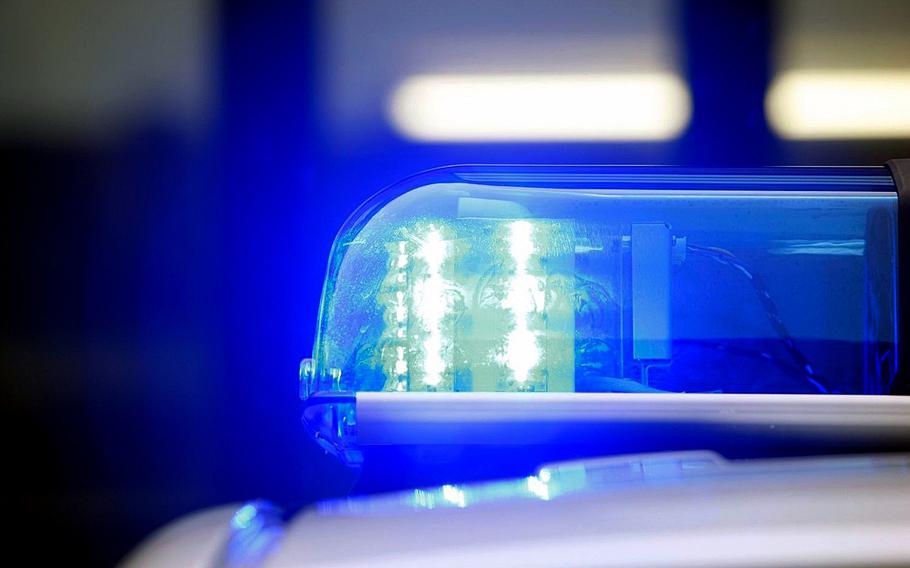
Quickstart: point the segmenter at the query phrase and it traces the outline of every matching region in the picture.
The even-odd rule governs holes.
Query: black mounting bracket
[[[898,238],[897,249],[898,289],[898,344],[899,348],[898,363],[898,379],[895,383],[897,389],[893,394],[910,395],[910,346],[908,342],[910,338],[910,159],[896,159],[887,161],[886,166],[889,170],[895,183],[898,195]]]

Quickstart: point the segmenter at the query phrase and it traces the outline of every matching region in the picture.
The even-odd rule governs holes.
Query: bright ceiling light
[[[890,70],[850,71],[833,71],[808,70],[783,72],[773,81],[766,98],[766,109],[771,126],[778,135],[787,139],[836,139],[901,138],[910,137],[910,71]]]
[[[397,130],[407,137],[423,141],[504,141],[665,140],[677,137],[688,124],[691,108],[689,92],[684,82],[676,75],[669,73],[637,73],[633,74],[435,75],[417,75],[404,80],[394,92],[389,105],[390,118]]]

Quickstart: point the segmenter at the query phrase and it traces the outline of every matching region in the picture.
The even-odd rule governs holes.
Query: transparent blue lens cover
[[[302,396],[333,404],[357,392],[654,393],[750,393],[887,394],[895,385],[897,353],[897,192],[885,168],[780,168],[706,171],[665,168],[571,166],[462,166],[435,170],[408,179],[375,195],[353,214],[337,236],[329,262],[313,356],[302,368]],[[329,420],[338,434],[354,417],[335,412]]]

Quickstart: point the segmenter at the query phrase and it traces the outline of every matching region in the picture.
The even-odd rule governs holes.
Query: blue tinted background
[[[191,134],[153,109],[107,137],[63,138],[12,128],[0,130],[0,162],[4,171],[0,227],[7,285],[2,332],[2,427],[9,435],[4,502],[23,533],[51,535],[55,545],[34,548],[35,561],[66,556],[71,562],[111,565],[152,529],[184,513],[215,504],[263,496],[292,507],[348,491],[351,477],[302,436],[298,419],[296,364],[311,348],[325,263],[335,232],[350,211],[368,195],[410,173],[450,163],[601,163],[718,166],[881,164],[888,158],[910,155],[910,140],[782,143],[769,132],[763,111],[778,4],[771,2],[682,1],[670,4],[694,107],[690,125],[680,139],[664,143],[415,144],[402,139],[384,124],[366,124],[357,139],[333,133],[325,84],[325,43],[330,25],[324,5],[285,0],[265,3],[226,0],[212,3],[214,48],[205,66],[215,86],[206,127]]]

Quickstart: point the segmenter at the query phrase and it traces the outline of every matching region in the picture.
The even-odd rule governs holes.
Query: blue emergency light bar
[[[528,429],[528,424],[596,427],[612,420],[712,420],[764,424],[770,411],[782,425],[789,411],[803,421],[805,408],[814,408],[818,421],[843,424],[871,412],[819,394],[866,395],[849,399],[875,405],[874,419],[906,427],[905,409],[891,397],[867,396],[906,393],[908,380],[899,371],[899,220],[908,198],[899,198],[904,160],[882,168],[779,168],[732,170],[589,166],[463,166],[442,168],[411,177],[374,195],[351,216],[336,238],[329,262],[313,356],[301,365],[301,390],[306,428],[326,447],[349,458],[359,444],[466,440],[472,424],[486,427],[481,440],[552,440],[560,431]]]

